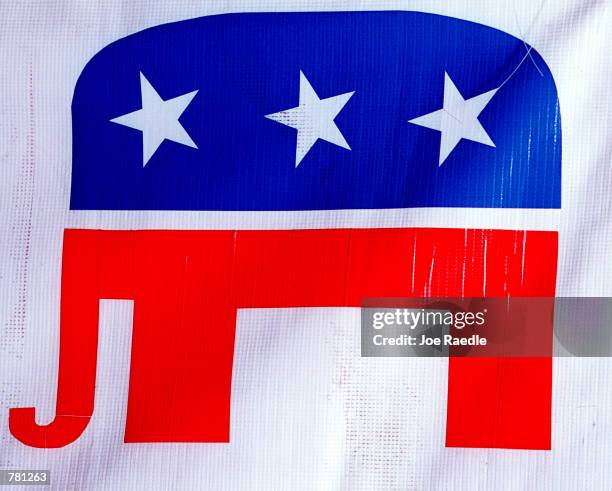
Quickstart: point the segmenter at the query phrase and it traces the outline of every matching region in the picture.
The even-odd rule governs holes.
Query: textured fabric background
[[[612,296],[612,263],[609,250],[612,243],[612,137],[612,59],[608,51],[612,30],[612,4],[604,0],[414,1],[158,1],[0,1],[0,275],[0,468],[51,469],[54,489],[608,489],[612,483],[610,461],[612,426],[612,360],[557,358],[554,365],[553,448],[551,452],[444,448],[447,363],[443,360],[361,359],[358,352],[358,311],[353,309],[296,309],[239,312],[234,373],[231,444],[123,444],[129,356],[131,302],[102,301],[101,336],[96,412],[86,433],[72,446],[55,450],[26,448],[8,433],[8,407],[37,406],[39,424],[53,419],[56,387],[62,231],[66,226],[124,228],[180,228],[182,217],[151,213],[116,214],[68,212],[71,150],[70,105],[75,81],[88,60],[110,42],[153,25],[216,13],[256,11],[401,9],[427,11],[479,22],[506,31],[533,45],[548,63],[558,86],[563,126],[563,201],[561,211],[449,210],[258,215],[215,213],[193,219],[192,228],[299,228],[365,226],[372,223],[388,226],[435,226],[513,228],[558,230],[560,243],[557,292],[559,296]],[[300,374],[300,367],[312,374],[306,381]]]

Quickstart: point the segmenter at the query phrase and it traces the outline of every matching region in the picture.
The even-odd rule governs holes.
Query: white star
[[[463,138],[494,147],[495,145],[477,118],[495,94],[498,88],[465,100],[447,73],[445,73],[444,95],[443,108],[411,120],[409,122],[417,125],[436,130],[441,132],[439,166],[441,166],[452,151]]]
[[[334,120],[355,92],[351,92],[324,99],[320,99],[302,71],[300,71],[300,83],[299,102],[298,106],[287,110],[267,115],[265,117],[297,130],[297,140],[295,166],[297,167],[318,139],[321,139],[349,150],[350,148],[343,135],[336,125]]]
[[[143,159],[143,168],[164,140],[170,140],[194,148],[198,148],[179,121],[180,117],[199,90],[193,91],[168,100],[163,100],[141,71],[140,78],[142,109],[126,114],[109,121],[142,131]]]

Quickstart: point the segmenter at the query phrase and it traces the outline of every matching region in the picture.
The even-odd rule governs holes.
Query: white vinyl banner
[[[612,192],[612,58],[608,49],[612,35],[612,3],[605,0],[511,0],[503,2],[479,0],[414,1],[286,0],[212,0],[0,1],[0,114],[0,414],[0,469],[49,470],[52,490],[276,489],[427,490],[612,489],[612,360],[605,358],[557,358],[553,364],[552,435],[551,451],[445,447],[448,360],[443,358],[361,358],[358,307],[248,308],[238,310],[232,375],[229,443],[124,443],[132,338],[133,301],[108,299],[101,301],[94,415],[86,430],[75,442],[60,448],[35,448],[18,441],[9,430],[9,408],[35,407],[39,426],[53,421],[56,410],[63,233],[66,228],[117,230],[266,230],[428,227],[558,231],[557,296],[612,296]],[[210,212],[70,210],[72,146],[71,102],[77,80],[88,61],[113,41],[154,26],[208,15],[236,12],[351,11],[356,10],[399,10],[428,12],[476,22],[509,33],[534,47],[549,67],[556,85],[562,118],[562,209],[433,208],[296,211],[214,211]]]

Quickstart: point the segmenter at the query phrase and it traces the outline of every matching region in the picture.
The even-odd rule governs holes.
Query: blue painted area
[[[534,49],[530,52],[539,69],[528,58],[494,97],[478,118],[497,147],[461,140],[441,168],[438,164],[440,132],[406,122],[442,107],[445,70],[466,99],[501,86],[523,59],[527,51],[522,41],[500,31],[482,25],[436,15],[412,12],[338,12],[310,13],[235,14],[207,17],[160,26],[126,37],[106,47],[87,64],[77,84],[72,104],[73,126],[72,209],[127,210],[301,210],[435,207],[529,208],[560,208],[561,199],[561,128],[557,92],[549,69]],[[321,98],[356,91],[335,121],[353,150],[347,150],[323,141],[317,142],[296,170],[295,165],[296,130],[263,117],[298,105],[300,69],[304,72]],[[199,147],[198,150],[166,140],[143,169],[142,162],[141,132],[113,123],[110,119],[141,108],[139,73],[143,72],[164,100],[196,90],[200,90],[179,120]]]

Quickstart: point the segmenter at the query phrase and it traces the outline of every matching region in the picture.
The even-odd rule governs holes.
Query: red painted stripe
[[[69,230],[65,231],[62,279],[60,362],[56,420],[44,428],[35,424],[33,408],[13,409],[10,413],[10,430],[20,441],[35,447],[61,447],[77,439],[93,414],[97,344],[98,304],[99,298],[124,298],[136,300],[125,442],[228,442],[231,383],[236,314],[237,308],[328,306],[359,306],[363,297],[441,296],[450,297],[491,295],[554,295],[556,259],[556,233],[441,229],[344,229],[340,230],[252,231],[113,231]],[[468,360],[450,362],[447,437],[447,445],[526,448],[550,448],[551,360]]]
[[[551,358],[521,358],[503,359],[451,358],[449,362],[449,379],[446,443],[449,447],[508,448],[527,449],[551,449],[552,362]],[[517,234],[517,240],[488,241],[486,262],[487,296],[555,297],[557,257],[557,232],[526,232]],[[465,296],[478,295],[478,291],[470,289]],[[479,258],[484,264],[484,258],[476,253],[473,257]],[[552,326],[541,326],[552,333]],[[493,238],[499,232],[489,232]]]

